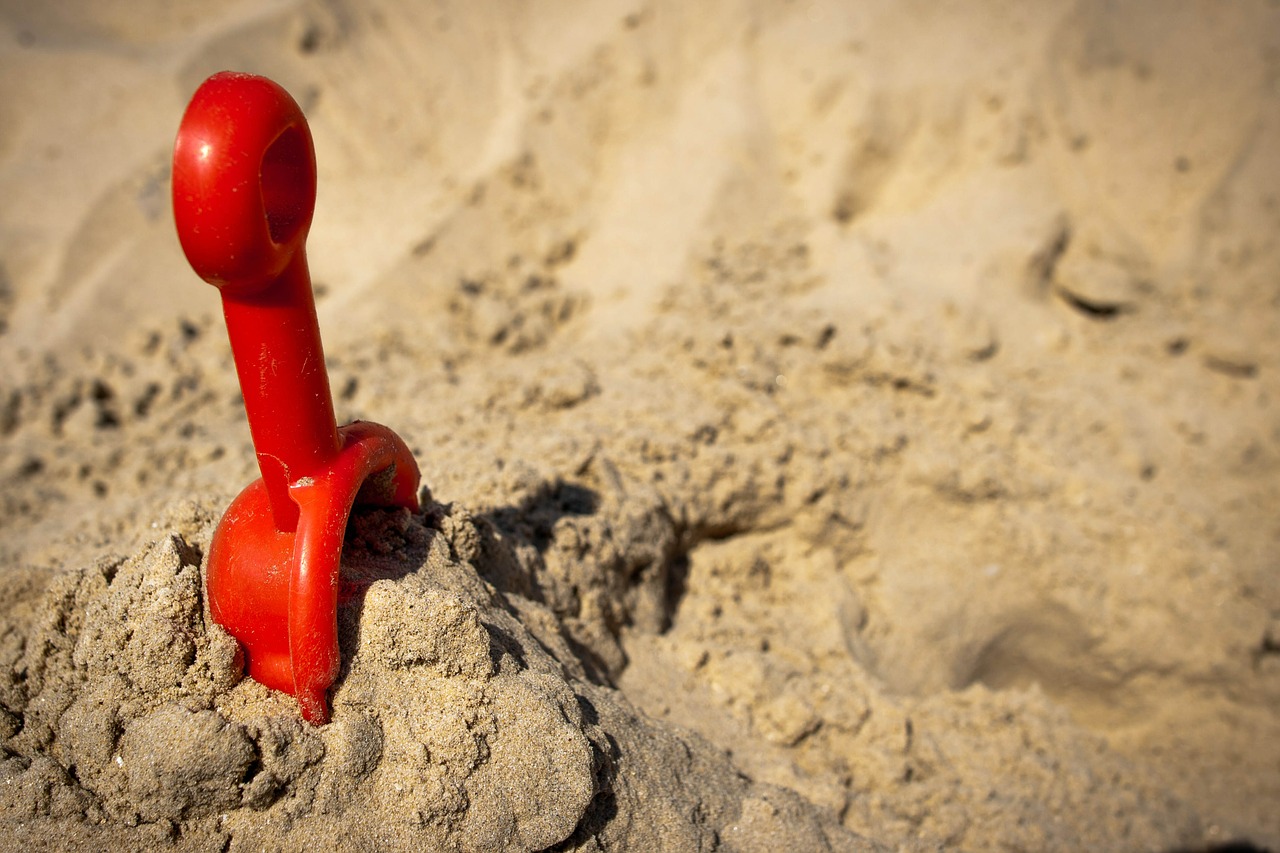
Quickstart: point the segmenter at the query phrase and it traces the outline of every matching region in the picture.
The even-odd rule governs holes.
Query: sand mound
[[[340,614],[345,667],[333,700],[334,722],[318,729],[300,721],[290,701],[243,677],[236,643],[200,612],[200,552],[174,534],[128,560],[61,575],[42,595],[17,594],[7,616],[24,642],[6,647],[5,713],[6,746],[4,816],[15,845],[61,848],[111,841],[126,846],[170,843],[188,849],[267,848],[538,850],[561,844],[648,849],[696,849],[734,832],[750,832],[748,848],[873,849],[793,792],[749,780],[706,741],[645,719],[617,693],[590,680],[550,609],[523,596],[507,596],[481,579],[472,560],[504,547],[492,531],[467,515],[433,505],[425,518],[379,511],[355,518],[344,570],[367,587]],[[212,526],[204,523],[195,537],[206,544]]]
[[[1278,12],[1265,3],[976,5],[799,3],[432,5],[388,1],[219,8],[85,4],[4,8],[0,62],[0,766],[0,848],[541,850],[1188,849],[1238,839],[1280,847],[1280,526],[1280,242]],[[299,97],[315,133],[321,189],[309,250],[338,417],[387,423],[411,445],[431,492],[421,513],[366,511],[352,519],[342,570],[365,590],[341,611],[343,665],[327,727],[302,724],[291,701],[241,677],[235,643],[206,619],[201,566],[217,515],[257,473],[215,297],[184,265],[168,209],[168,150],[186,98],[206,75],[226,67],[272,75]]]

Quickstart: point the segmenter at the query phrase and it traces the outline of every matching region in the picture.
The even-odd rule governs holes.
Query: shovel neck
[[[336,422],[305,255],[299,248],[281,275],[267,286],[248,294],[229,289],[223,290],[223,308],[254,447],[279,531],[296,529],[298,508],[287,492],[290,484],[329,466],[339,450]]]

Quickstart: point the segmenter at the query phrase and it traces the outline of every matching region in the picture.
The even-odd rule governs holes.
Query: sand
[[[3,3],[0,18],[0,850],[1192,850],[1235,842],[1280,849],[1280,33],[1275,3],[973,2],[437,3]],[[204,77],[224,67],[270,75],[296,95],[315,133],[321,190],[308,250],[338,417],[387,423],[409,443],[423,472],[423,511],[360,509],[349,526],[342,570],[365,587],[340,613],[343,662],[328,726],[304,724],[292,700],[242,676],[235,642],[207,618],[201,568],[222,509],[257,473],[215,291],[195,278],[178,248],[168,201],[170,145],[185,103]]]

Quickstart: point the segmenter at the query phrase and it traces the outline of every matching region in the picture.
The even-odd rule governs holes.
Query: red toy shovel
[[[197,275],[220,289],[229,337],[261,474],[231,504],[214,534],[207,567],[207,594],[212,617],[242,643],[252,678],[296,697],[306,720],[319,725],[328,719],[326,692],[339,673],[337,614],[340,557],[348,516],[355,503],[416,508],[419,471],[407,446],[388,428],[363,421],[337,428],[326,372],[304,247],[315,206],[316,170],[312,137],[300,108],[285,90],[267,78],[225,71],[209,78],[195,93],[184,115],[175,144],[172,179],[175,220],[181,245]]]

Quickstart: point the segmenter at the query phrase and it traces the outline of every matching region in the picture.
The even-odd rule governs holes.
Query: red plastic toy
[[[209,553],[206,589],[212,617],[242,643],[252,678],[296,697],[306,720],[318,724],[328,721],[327,691],[339,673],[337,614],[340,557],[348,517],[354,503],[418,508],[419,469],[404,442],[386,427],[364,421],[336,427],[304,247],[315,207],[316,169],[312,137],[300,108],[284,89],[267,78],[225,71],[207,79],[192,97],[176,137],[172,178],[174,212],[180,243],[197,275],[220,289],[227,327],[261,475],[232,502],[216,530]]]

